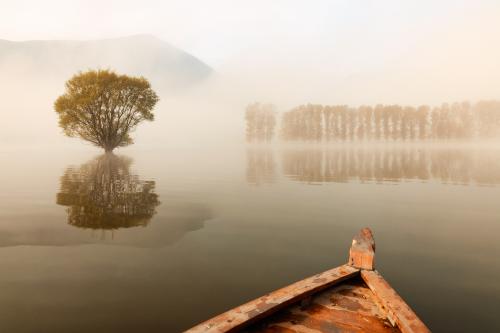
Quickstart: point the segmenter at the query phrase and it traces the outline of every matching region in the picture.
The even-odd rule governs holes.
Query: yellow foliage
[[[85,72],[80,72],[66,82],[66,91],[54,103],[55,110],[59,115],[59,125],[69,137],[78,137],[104,149],[109,152],[115,148],[133,143],[130,133],[139,123],[145,120],[152,121],[154,117],[152,111],[159,99],[152,89],[148,80],[142,77],[132,77],[125,75],[121,75],[109,70],[92,70]]]

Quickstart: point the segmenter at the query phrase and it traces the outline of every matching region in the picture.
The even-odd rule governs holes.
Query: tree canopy
[[[105,149],[107,153],[118,147],[126,146],[133,143],[130,134],[140,122],[145,120],[152,121],[154,117],[152,111],[159,99],[157,95],[152,89],[148,80],[142,77],[132,77],[125,75],[121,75],[109,70],[92,70],[85,72],[80,72],[67,81],[65,93],[55,101],[54,107],[59,116],[59,124],[67,136],[80,138]]]
[[[393,141],[458,140],[481,139],[500,137],[500,101],[480,101],[474,104],[463,102],[449,104],[445,103],[440,106],[432,107],[422,105],[418,107],[395,105],[383,105],[351,107],[344,105],[329,105],[309,104],[296,107],[289,111],[283,113],[281,121],[281,134],[283,139],[289,141],[335,141],[339,142],[360,141]]]
[[[247,141],[251,142],[255,141],[260,142],[268,142],[272,140],[276,124],[276,115],[275,106],[271,104],[266,104],[254,103],[247,106],[245,113],[245,118],[247,123],[246,132]]]

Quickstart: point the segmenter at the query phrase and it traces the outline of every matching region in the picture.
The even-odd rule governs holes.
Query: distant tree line
[[[247,126],[246,129],[246,135],[247,141],[252,142],[256,141],[259,142],[267,142],[271,141],[275,134],[276,120],[276,113],[274,105],[270,104],[265,104],[255,103],[247,106],[245,116]]]
[[[418,107],[390,105],[362,106],[355,108],[344,105],[327,106],[315,104],[302,105],[284,113],[281,120],[281,137],[288,141],[403,141],[490,138],[500,136],[500,101],[481,101],[474,104],[466,102],[447,104],[432,108],[424,105]],[[275,111],[264,113],[264,107],[259,104],[252,104],[247,109],[247,137],[265,137],[265,141],[270,141],[274,133],[275,119]],[[265,128],[264,122],[265,114],[269,115],[273,131],[252,130],[256,127]],[[252,133],[265,133],[259,136]],[[248,117],[253,114],[253,118]]]

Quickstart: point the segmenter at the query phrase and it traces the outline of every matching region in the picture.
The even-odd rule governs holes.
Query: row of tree
[[[500,133],[500,101],[481,101],[475,104],[466,102],[449,104],[444,104],[438,107],[421,106],[417,107],[393,105],[362,106],[354,108],[345,105],[329,106],[310,104],[297,107],[283,114],[281,124],[281,136],[284,140],[303,141],[406,141],[456,139],[487,138],[498,137]],[[246,111],[247,131],[247,140],[252,141],[271,141],[276,123],[276,115],[275,108],[271,105],[264,105],[256,103],[249,106]]]
[[[267,142],[271,141],[274,136],[276,124],[276,113],[274,105],[270,104],[265,104],[255,103],[247,106],[245,116],[247,126],[246,129],[246,137],[249,142],[257,141],[261,142],[265,141]]]

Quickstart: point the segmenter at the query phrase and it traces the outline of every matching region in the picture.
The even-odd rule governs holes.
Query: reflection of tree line
[[[344,105],[329,106],[308,104],[297,107],[283,114],[281,121],[281,135],[284,140],[309,141],[407,141],[485,138],[498,137],[500,133],[500,101],[481,101],[472,105],[468,102],[448,104],[444,104],[438,107],[421,106],[417,107],[393,105],[362,106],[355,108]],[[273,134],[275,124],[273,106],[256,104],[248,106],[246,115],[247,125],[247,138],[251,141],[256,138],[262,137],[261,141],[269,141]],[[253,128],[261,128],[261,132],[267,134],[253,135]]]
[[[247,167],[246,174],[247,182],[254,185],[260,185],[266,183],[270,183],[274,182],[275,176],[275,171],[276,167],[274,159],[273,151],[264,149],[264,150],[253,149],[249,149],[247,152]]]
[[[285,174],[296,180],[311,182],[347,182],[352,180],[367,181],[378,181],[425,180],[434,179],[446,182],[466,184],[470,183],[487,184],[495,184],[500,183],[500,166],[499,159],[491,155],[491,151],[478,151],[451,149],[412,149],[369,149],[309,150],[301,150],[285,151],[283,157],[283,169]]]
[[[130,173],[129,169],[132,161],[127,158],[109,154],[105,154],[77,168],[68,168],[61,178],[61,186],[60,191],[57,195],[57,203],[68,207],[68,223],[76,227],[96,229],[114,229],[138,226],[146,226],[155,213],[155,208],[159,205],[158,196],[154,191],[155,185],[154,181],[141,181],[137,176]]]
[[[498,151],[486,150],[456,149],[421,149],[413,148],[375,149],[360,148],[318,149],[290,149],[282,152],[282,163],[283,173],[288,177],[294,180],[313,183],[330,182],[345,182],[354,181],[367,182],[402,181],[406,180],[425,181],[435,179],[445,183],[467,184],[471,183],[482,184],[500,184],[500,158],[494,154]],[[275,175],[275,165],[271,150],[254,150],[248,157],[247,179],[249,183],[257,184],[265,179],[270,181],[274,179],[267,175]],[[260,163],[254,161],[266,161]]]

